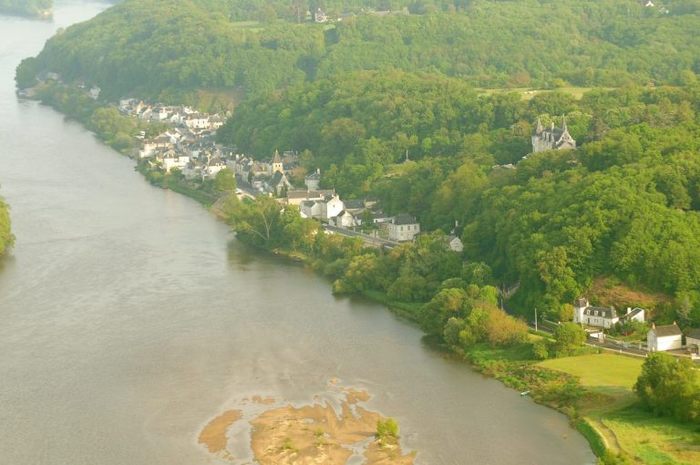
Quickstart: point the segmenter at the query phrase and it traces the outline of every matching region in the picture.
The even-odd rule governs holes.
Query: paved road
[[[362,233],[347,229],[335,227],[330,225],[324,224],[323,226],[325,230],[330,232],[348,237],[358,237],[364,240],[366,244],[374,247],[378,247],[391,248],[396,247],[399,243],[367,235]]]

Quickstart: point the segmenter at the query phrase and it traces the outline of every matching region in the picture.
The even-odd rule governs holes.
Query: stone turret
[[[538,117],[536,128],[532,136],[532,141],[533,153],[550,150],[576,149],[576,142],[570,135],[566,122],[565,117],[562,117],[563,122],[561,128],[556,128],[553,121],[548,129],[544,129]]]

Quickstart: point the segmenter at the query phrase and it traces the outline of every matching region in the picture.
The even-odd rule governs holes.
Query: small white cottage
[[[658,326],[652,323],[652,327],[647,334],[647,339],[648,351],[653,352],[681,349],[682,345],[682,332],[675,322],[673,324]]]

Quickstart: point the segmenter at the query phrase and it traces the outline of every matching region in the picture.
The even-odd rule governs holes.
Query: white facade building
[[[420,225],[415,218],[407,214],[399,214],[382,225],[387,229],[389,240],[400,242],[412,241],[420,232]]]
[[[657,326],[653,323],[651,328],[647,334],[647,340],[648,350],[651,352],[664,351],[681,349],[682,345],[682,332],[675,322],[671,325]]]

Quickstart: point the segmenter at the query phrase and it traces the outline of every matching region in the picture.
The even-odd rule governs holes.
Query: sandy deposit
[[[403,454],[397,441],[382,443],[375,438],[378,421],[386,419],[378,413],[368,410],[360,405],[370,399],[369,393],[361,390],[337,388],[332,382],[331,387],[337,397],[337,402],[319,401],[306,405],[295,406],[282,403],[273,399],[255,396],[252,403],[244,399],[241,404],[241,410],[230,410],[212,420],[200,434],[199,442],[205,445],[209,451],[236,464],[240,462],[227,448],[227,430],[239,419],[246,422],[250,432],[250,446],[254,459],[261,465],[346,465],[352,457],[351,463],[360,463],[368,465],[413,465],[415,453]]]
[[[241,418],[241,412],[237,410],[230,410],[223,413],[210,421],[201,432],[197,441],[206,447],[208,451],[215,454],[226,450],[227,442],[226,433],[233,423]]]

